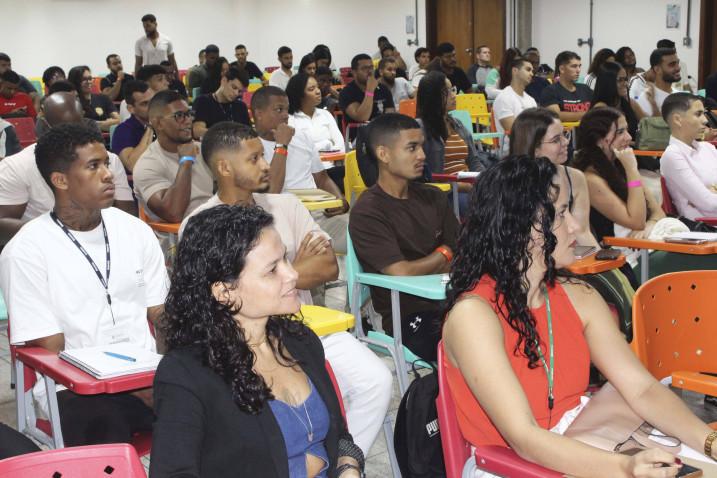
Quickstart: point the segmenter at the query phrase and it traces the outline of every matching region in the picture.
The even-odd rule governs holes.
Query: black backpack
[[[438,381],[436,368],[432,366],[434,372],[422,377],[416,372],[414,363],[413,371],[416,377],[412,382],[403,397],[398,408],[395,425],[394,436],[394,446],[397,460],[403,478],[435,478],[446,477],[446,473],[437,414],[436,399],[438,395]]]

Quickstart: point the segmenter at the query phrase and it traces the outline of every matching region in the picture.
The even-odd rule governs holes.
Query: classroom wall
[[[675,41],[678,54],[682,61],[687,63],[689,74],[697,79],[698,59],[700,1],[692,0],[691,27],[692,47],[682,46],[682,39],[686,34],[687,0],[594,0],[593,36],[594,40],[593,53],[602,48],[610,48],[616,50],[622,46],[629,46],[635,51],[638,66],[649,69],[649,57],[658,39],[667,38]],[[555,56],[562,50],[570,49],[579,53],[583,61],[583,74],[587,73],[589,46],[577,47],[577,38],[587,39],[589,35],[589,0],[534,0],[532,7],[532,43],[541,50],[541,62],[553,65]],[[681,21],[678,29],[666,29],[666,7],[668,3],[681,4]]]
[[[276,50],[285,43],[294,50],[295,64],[318,43],[325,43],[331,48],[336,66],[348,66],[353,55],[360,52],[372,54],[377,50],[376,37],[386,35],[398,48],[409,65],[413,63],[413,52],[417,46],[407,46],[407,39],[415,36],[405,34],[405,15],[414,15],[414,0],[344,2],[335,0],[212,0],[204,3],[186,0],[155,0],[151,2],[136,0],[35,0],[30,1],[0,0],[12,3],[12,22],[2,21],[2,40],[0,50],[9,54],[13,61],[13,69],[27,76],[40,76],[46,67],[54,63],[67,70],[74,65],[88,64],[97,76],[106,72],[105,57],[109,52],[121,54],[126,70],[132,71],[134,64],[134,41],[143,34],[140,18],[146,13],[154,13],[158,20],[158,29],[172,39],[179,68],[187,68],[197,63],[196,53],[209,43],[218,44],[221,53],[233,61],[233,47],[240,42],[247,45],[250,59],[261,67],[277,65]],[[425,44],[425,0],[418,0],[419,42]]]

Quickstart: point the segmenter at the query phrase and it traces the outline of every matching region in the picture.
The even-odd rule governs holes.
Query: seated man
[[[416,63],[409,71],[409,78],[413,92],[417,90],[420,81],[427,72],[426,68],[427,68],[431,60],[430,54],[430,50],[424,47],[420,47],[415,51],[414,56]]]
[[[660,171],[665,180],[674,205],[680,215],[692,220],[698,217],[717,217],[717,149],[707,142],[699,141],[707,128],[707,120],[703,103],[701,98],[688,93],[679,92],[669,95],[664,101],[662,108],[663,117],[669,126],[671,133],[669,144],[660,160]]]
[[[156,350],[155,341],[150,331],[149,322],[155,323],[162,311],[167,291],[168,280],[160,248],[150,228],[138,219],[112,207],[115,191],[108,155],[101,135],[81,124],[65,124],[54,128],[40,139],[35,150],[36,167],[54,194],[54,208],[28,223],[7,245],[0,256],[0,284],[12,321],[10,339],[12,344],[42,347],[52,352],[128,341],[148,350]],[[134,392],[102,395],[78,395],[68,390],[57,391],[63,437],[66,446],[106,443],[129,442],[134,432],[151,430],[153,419],[151,388]],[[47,412],[46,392],[43,381],[38,381],[32,392],[42,411]]]
[[[198,145],[192,141],[191,122],[193,115],[185,100],[176,91],[166,90],[155,94],[149,104],[149,114],[150,124],[157,136],[157,140],[150,145],[136,163],[133,170],[134,190],[140,203],[145,207],[147,215],[154,220],[178,223],[189,213],[212,196],[213,180],[210,170],[199,153]]]
[[[121,58],[116,54],[109,54],[106,59],[106,63],[110,73],[101,80],[100,85],[101,92],[115,102],[120,102],[125,99],[124,92],[124,85],[128,82],[134,80],[133,76],[124,72]]]
[[[19,88],[20,91],[25,93],[30,96],[33,101],[35,109],[38,110],[41,97],[39,93],[28,79],[24,76],[18,73],[20,79]],[[0,75],[8,70],[12,70],[11,58],[6,54],[0,52]]]
[[[253,95],[251,106],[256,129],[264,148],[264,157],[270,165],[270,193],[279,193],[291,189],[322,189],[332,194],[343,201],[342,207],[313,212],[313,216],[319,225],[332,238],[334,250],[344,255],[346,251],[346,232],[348,204],[341,193],[338,187],[328,175],[320,159],[319,153],[314,144],[305,132],[295,133],[294,128],[288,126],[288,111],[289,103],[285,92],[278,87],[269,86],[258,89]]]
[[[302,304],[312,304],[311,289],[338,278],[338,267],[336,257],[327,236],[316,223],[301,202],[293,194],[267,194],[269,187],[270,167],[264,157],[262,142],[250,127],[235,123],[221,122],[209,129],[202,141],[202,156],[208,160],[217,179],[218,191],[211,199],[193,211],[182,223],[180,236],[190,217],[201,211],[222,204],[259,205],[274,217],[274,224],[286,248],[287,257],[298,274],[297,287]],[[356,443],[367,453],[380,430],[392,393],[390,372],[379,358],[347,332],[340,332],[321,337],[327,359],[331,364],[344,397],[349,427]]]
[[[0,117],[30,117],[34,119],[37,115],[32,98],[27,94],[19,90],[20,88],[20,76],[12,70],[8,70],[0,75]]]
[[[637,102],[642,110],[648,116],[660,116],[663,103],[669,95],[680,90],[676,89],[674,85],[681,81],[681,70],[680,61],[674,48],[658,48],[650,54],[650,69],[654,75],[654,83],[649,83],[644,91],[637,97]]]
[[[408,80],[408,76],[405,65],[403,61],[400,56],[400,52],[391,44],[386,44],[381,49],[381,59],[385,59],[392,58],[396,63],[396,76]]]
[[[395,111],[395,107],[391,91],[379,83],[374,74],[373,62],[367,54],[358,54],[351,60],[351,67],[354,80],[341,90],[339,96],[339,105],[346,116],[346,123],[363,123],[371,120],[382,113]]]
[[[269,80],[269,85],[281,88],[284,91],[293,73],[292,67],[293,65],[293,54],[291,49],[286,46],[281,46],[277,52],[277,58],[280,63],[280,67],[272,72],[272,74]]]
[[[459,91],[465,93],[472,93],[472,82],[458,64],[454,45],[448,42],[445,42],[438,45],[436,49],[437,55],[427,68],[429,72],[434,70],[443,72],[451,83]]]
[[[168,84],[168,89],[178,92],[183,98],[187,99],[188,97],[187,91],[185,86],[183,82],[178,78],[178,72],[174,68],[173,64],[169,61],[161,61],[160,66],[165,70],[165,74]]]
[[[449,270],[458,230],[458,223],[446,194],[431,186],[414,181],[422,176],[425,157],[422,147],[424,139],[420,126],[415,120],[404,115],[390,114],[378,117],[369,125],[368,140],[369,157],[378,164],[378,181],[361,195],[351,211],[349,229],[358,259],[366,272],[391,275],[410,276],[445,273]],[[440,339],[440,306],[437,302],[401,293],[400,300],[403,344],[423,359],[436,361],[436,345]],[[371,293],[374,307],[383,319],[383,329],[389,334],[393,333],[390,294],[387,289],[372,288]]]
[[[550,109],[559,114],[561,122],[578,122],[591,107],[593,92],[588,86],[577,82],[580,76],[581,68],[581,59],[578,54],[570,51],[563,51],[556,56],[556,74],[559,74],[559,80],[544,89],[540,100],[540,106]]]
[[[137,161],[153,141],[154,132],[150,126],[148,113],[149,103],[155,93],[144,81],[132,80],[126,83],[124,90],[128,109],[132,116],[116,127],[112,139],[112,152],[118,155],[126,170],[131,173]]]
[[[232,121],[251,126],[247,105],[241,99],[242,92],[248,87],[249,81],[246,72],[231,67],[222,77],[219,89],[213,93],[200,96],[193,101],[192,108],[196,114],[192,126],[194,139],[200,140],[209,127],[221,121]]]
[[[318,66],[316,72],[316,79],[322,95],[322,99],[318,107],[319,108],[325,109],[331,113],[337,110],[339,106],[338,103],[339,94],[333,87],[333,73],[327,66]]]
[[[165,71],[163,67],[159,65],[148,65],[141,67],[137,74],[137,80],[142,81],[147,83],[150,89],[154,91],[155,93],[169,89],[169,82]],[[127,102],[125,98],[120,105],[120,119],[122,122],[127,120],[131,115],[127,107]]]
[[[21,151],[22,148],[13,125],[5,120],[0,119],[0,160],[8,156],[13,155]]]
[[[386,57],[380,61],[378,67],[379,77],[379,83],[383,85],[390,90],[394,105],[397,109],[402,100],[413,98],[413,91],[411,85],[405,78],[398,76],[395,59],[391,57]]]
[[[235,55],[236,61],[232,62],[230,66],[246,72],[249,79],[257,79],[263,82],[265,81],[262,70],[254,63],[247,60],[248,54],[246,46],[242,44],[240,44],[235,47]]]
[[[6,244],[20,229],[28,221],[52,210],[55,200],[51,189],[41,176],[35,161],[35,145],[33,144],[14,155],[0,161],[0,246]],[[66,123],[90,125],[99,135],[100,133],[93,121],[83,119],[82,107],[74,94],[60,91],[45,98],[44,105],[45,114],[43,121],[50,129]],[[132,214],[136,214],[136,208],[122,163],[115,154],[109,152],[109,162],[114,184],[114,206]]]
[[[208,78],[210,71],[214,68],[218,61],[219,57],[219,49],[216,45],[210,44],[199,53],[204,52],[204,62],[190,68],[187,74],[187,80],[190,91],[201,86],[204,81]]]
[[[493,105],[493,112],[496,122],[496,130],[500,133],[504,133],[511,130],[515,119],[524,109],[537,107],[537,103],[525,90],[527,86],[531,83],[533,76],[533,64],[525,58],[517,57],[511,62],[511,84],[502,89],[496,98]],[[500,152],[504,156],[508,154],[509,150],[509,137],[504,135]]]

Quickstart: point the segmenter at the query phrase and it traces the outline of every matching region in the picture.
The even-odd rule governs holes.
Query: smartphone
[[[702,470],[687,464],[683,462],[681,467],[676,476],[676,477],[693,478],[703,477],[703,472]],[[670,466],[663,463],[663,467]]]
[[[602,249],[597,252],[596,256],[595,256],[597,260],[613,260],[618,259],[621,253],[618,249]]]
[[[705,239],[687,238],[669,237],[665,237],[663,241],[670,243],[687,244],[694,245],[703,244],[709,241]]]
[[[578,259],[582,259],[591,255],[595,253],[598,249],[594,246],[587,246],[577,245],[574,249],[574,256]]]

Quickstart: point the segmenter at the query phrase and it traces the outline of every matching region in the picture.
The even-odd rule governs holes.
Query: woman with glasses
[[[624,115],[628,124],[628,131],[633,138],[636,137],[639,120],[646,116],[636,100],[629,98],[628,91],[628,77],[626,71],[619,63],[610,62],[604,64],[598,73],[595,81],[592,108],[611,107],[620,110]]]
[[[582,171],[567,166],[568,148],[572,135],[570,130],[565,130],[559,118],[558,114],[545,108],[529,108],[520,113],[515,120],[511,131],[510,154],[515,155],[526,155],[533,158],[547,157],[551,163],[564,170],[569,190],[569,204],[571,213],[579,225],[577,236],[578,244],[598,246],[597,241],[590,231],[590,203],[586,179]]]
[[[678,396],[657,381],[638,360],[625,341],[600,294],[578,280],[561,277],[558,271],[575,261],[574,250],[579,225],[569,210],[569,188],[563,170],[544,158],[511,155],[479,175],[468,213],[459,237],[447,288],[447,312],[442,331],[444,356],[439,366],[444,371],[457,411],[458,424],[463,436],[474,446],[508,446],[526,460],[572,476],[609,477],[675,477],[681,466],[676,456],[659,449],[647,449],[631,456],[602,450],[562,435],[582,408],[591,362],[596,365],[639,417],[696,450],[708,450],[711,457],[717,456],[717,446],[711,447],[716,434],[687,408]],[[464,468],[463,477],[492,476],[477,469],[474,457]]]
[[[99,128],[103,131],[109,131],[111,126],[119,124],[120,118],[118,113],[114,105],[109,97],[105,95],[92,92],[93,78],[91,71],[88,66],[75,66],[68,73],[67,78],[76,88],[86,118],[96,121]]]

